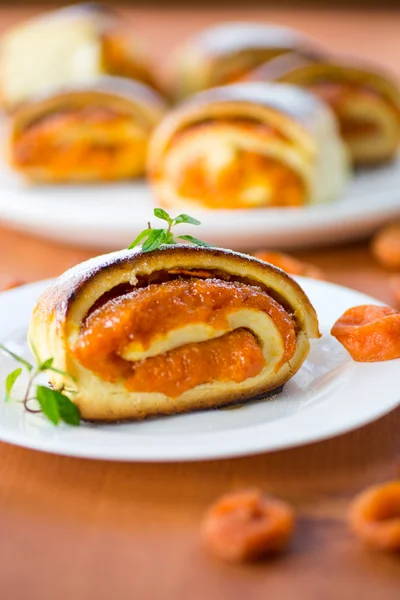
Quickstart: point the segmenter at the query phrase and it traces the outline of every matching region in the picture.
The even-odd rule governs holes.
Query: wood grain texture
[[[156,465],[96,462],[53,456],[0,444],[0,598],[5,600],[96,599],[180,600],[263,599],[267,598],[321,600],[394,600],[399,598],[400,558],[367,552],[353,539],[344,522],[350,497],[365,485],[396,475],[395,457],[400,453],[400,408],[374,423],[338,438],[292,450],[242,459],[184,464]],[[155,55],[161,57],[183,35],[219,19],[260,16],[297,26],[347,53],[361,53],[400,72],[398,57],[400,53],[400,15],[396,13],[355,14],[350,12],[282,11],[170,11],[163,13],[140,9],[127,12],[149,38]],[[205,555],[199,544],[199,521],[206,506],[220,494],[230,490],[256,485],[294,503],[300,513],[297,533],[290,552],[281,559],[252,567],[233,567],[219,564]],[[15,279],[32,281],[60,274],[63,270],[93,255],[93,251],[61,246],[0,227],[0,282]],[[374,262],[365,243],[296,253],[324,270],[328,280],[356,288],[389,303],[393,302],[386,273]],[[0,30],[35,9],[0,9]]]

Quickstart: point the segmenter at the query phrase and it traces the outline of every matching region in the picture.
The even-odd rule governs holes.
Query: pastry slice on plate
[[[310,93],[295,86],[263,83],[239,83],[202,92],[184,102],[165,117],[155,131],[149,149],[149,177],[158,201],[165,206],[182,208],[191,207],[214,209],[245,209],[304,206],[336,199],[345,187],[349,173],[347,152],[340,138],[336,120],[330,108]]]
[[[163,100],[155,91],[141,83],[117,77],[102,77],[88,83],[56,89],[29,101],[9,116],[7,132],[7,156],[11,167],[32,182],[43,183],[114,181],[141,176],[144,172],[149,138],[153,129],[164,114],[165,108]]]
[[[177,245],[164,245],[146,253],[142,249],[126,250],[95,258],[68,271],[41,296],[34,310],[30,326],[29,339],[40,358],[54,357],[53,366],[63,372],[50,371],[52,386],[68,391],[74,376],[76,391],[71,396],[84,419],[103,421],[134,419],[219,407],[237,402],[245,402],[278,391],[299,369],[308,355],[311,338],[319,337],[318,323],[315,311],[299,285],[281,270],[254,258],[218,248]]]

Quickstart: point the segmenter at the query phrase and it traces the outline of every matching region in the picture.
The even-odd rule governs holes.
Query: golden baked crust
[[[127,250],[95,258],[72,269],[59,278],[40,298],[33,313],[28,338],[33,343],[41,358],[54,357],[54,365],[76,377],[78,393],[72,397],[79,407],[83,419],[113,421],[123,419],[140,419],[152,415],[177,413],[220,406],[261,396],[278,389],[300,368],[309,351],[309,339],[319,337],[318,323],[314,309],[300,286],[281,270],[249,256],[215,248],[204,248],[189,246],[166,246],[145,255],[139,250]],[[176,269],[213,271],[215,277],[245,282],[263,289],[291,314],[296,326],[296,348],[293,357],[276,371],[274,359],[257,376],[239,383],[220,381],[197,386],[174,398],[158,393],[128,392],[123,383],[105,381],[81,365],[74,356],[73,351],[78,341],[85,317],[97,301],[111,290],[121,290],[123,285],[129,284],[133,287],[159,272],[168,272]],[[233,315],[232,328],[239,327],[254,328],[258,337],[267,345],[274,342],[275,324],[265,316],[244,308]],[[52,374],[52,383],[57,386],[72,384],[61,375]]]
[[[116,109],[120,109],[153,126],[159,121],[166,109],[166,105],[162,97],[149,87],[139,82],[117,77],[100,76],[84,83],[72,85],[65,85],[60,88],[47,90],[33,97],[26,105],[15,110],[12,115],[13,128],[19,132],[47,114],[62,110],[90,105],[102,98],[106,105]]]

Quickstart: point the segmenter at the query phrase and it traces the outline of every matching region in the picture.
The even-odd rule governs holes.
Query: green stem
[[[37,373],[38,375],[37,370],[35,370],[32,375],[30,375],[26,391],[24,397],[23,402],[25,409],[29,412],[41,412],[39,411],[33,410],[28,407],[28,403],[31,398],[29,398],[29,396],[35,377],[36,379]]]

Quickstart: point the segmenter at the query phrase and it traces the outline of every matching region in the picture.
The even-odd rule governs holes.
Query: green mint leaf
[[[162,243],[169,245],[175,245],[176,243],[174,239],[173,233],[171,231],[167,231],[167,235],[165,241]]]
[[[53,390],[57,403],[59,411],[60,417],[64,422],[70,425],[75,426],[80,426],[80,413],[78,407],[65,395],[59,391]]]
[[[152,231],[154,231],[150,228],[147,228],[147,229],[141,232],[137,237],[128,247],[128,249],[132,249],[138,245],[144,238],[149,237]]]
[[[155,208],[153,212],[156,217],[167,222],[169,227],[165,229],[153,229],[149,222],[147,230],[145,230],[130,244],[129,249],[131,249],[142,242],[142,252],[147,253],[155,250],[164,244],[171,245],[175,245],[177,242],[174,235],[171,230],[175,225],[183,223],[194,225],[200,225],[201,222],[187,214],[183,213],[179,215],[175,218],[171,218],[169,214],[162,208]],[[211,245],[190,235],[186,235],[184,236],[178,236],[178,238],[199,246],[209,246]]]
[[[38,370],[39,372],[47,370],[51,368],[54,361],[54,358],[50,358],[38,365]]]
[[[168,231],[164,229],[153,229],[147,240],[144,243],[142,247],[142,252],[147,253],[145,252],[150,252],[159,248],[164,243],[168,236]]]
[[[11,351],[1,344],[0,345],[0,349],[1,349],[7,354],[13,358],[25,367],[29,372],[32,371],[33,367],[30,363],[23,358]]]
[[[211,247],[211,244],[208,243],[198,239],[190,235],[185,235],[181,236],[178,236],[178,239],[181,239],[189,242],[196,245],[206,247]]]
[[[60,412],[56,394],[61,393],[44,386],[38,385],[36,387],[36,397],[39,403],[42,412],[53,424],[57,425],[60,420]]]
[[[201,224],[198,220],[186,214],[181,214],[174,219],[173,220],[173,224],[176,225],[182,223],[186,223],[194,225],[198,225],[197,226]]]
[[[172,222],[173,221],[166,211],[160,208],[155,208],[154,211],[154,216],[155,216],[160,219],[164,220],[170,225]]]
[[[6,391],[5,400],[6,402],[10,400],[11,398],[11,392],[14,385],[18,378],[21,374],[22,372],[22,368],[20,367],[9,373],[6,379],[5,386]]]

